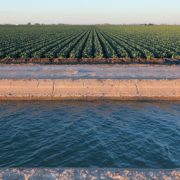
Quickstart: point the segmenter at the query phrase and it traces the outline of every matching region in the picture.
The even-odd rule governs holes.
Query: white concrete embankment
[[[21,79],[17,80],[13,79],[0,79],[0,99],[3,100],[91,100],[102,99],[125,100],[180,100],[180,79],[168,80],[138,80],[134,79],[130,80],[113,80],[108,79],[104,80],[92,79],[79,79],[75,80],[69,79]]]

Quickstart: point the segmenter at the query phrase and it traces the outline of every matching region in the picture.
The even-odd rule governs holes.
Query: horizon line
[[[146,26],[150,25],[148,26],[158,25],[156,26],[161,25],[171,25],[169,26],[173,25],[171,26],[175,25],[179,26],[180,24],[176,23],[171,24],[169,23],[126,23],[128,24],[124,23],[120,24],[122,23],[117,24],[119,23],[98,23],[92,24],[94,23],[90,24],[92,23],[88,24],[82,23],[83,24],[77,23],[78,24],[74,23],[70,24],[72,23],[34,23],[28,22],[26,23],[20,23],[16,24],[12,23],[0,23],[1,26],[6,25],[21,26],[21,25],[24,26],[31,26],[40,25],[38,26],[47,25],[57,25],[55,26],[62,25],[116,25],[114,26],[119,25],[148,25]]]

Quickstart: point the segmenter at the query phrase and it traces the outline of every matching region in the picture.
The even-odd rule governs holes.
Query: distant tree
[[[42,24],[38,23],[33,24],[36,26],[40,26]]]
[[[148,24],[142,24],[145,26],[154,26],[154,24],[150,23]]]

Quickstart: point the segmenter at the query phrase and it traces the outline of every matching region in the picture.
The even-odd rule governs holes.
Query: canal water
[[[5,102],[0,102],[0,167],[77,167],[136,168],[180,168],[180,102],[119,102],[113,101],[91,102],[72,102],[30,101],[26,102],[20,101],[13,102],[7,101]]]

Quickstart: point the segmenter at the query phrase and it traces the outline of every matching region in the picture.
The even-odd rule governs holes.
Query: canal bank
[[[10,179],[29,180],[39,179],[58,180],[64,180],[83,179],[87,179],[91,180],[96,179],[111,179],[118,180],[125,179],[123,180],[134,179],[160,179],[164,180],[169,179],[179,179],[180,177],[180,171],[179,169],[169,170],[146,170],[136,169],[132,170],[126,169],[95,169],[65,169],[61,168],[51,169],[46,168],[44,169],[8,169],[0,170],[0,177],[2,177],[2,180]]]
[[[70,65],[72,66],[64,65],[35,65],[0,65],[0,100],[97,100],[99,99],[104,100],[108,99],[115,100],[180,100],[180,66],[171,66],[149,65]]]
[[[104,100],[108,99],[115,100],[180,100],[180,79],[159,79],[161,80],[153,79],[128,79],[124,80],[114,79],[0,79],[0,99],[3,100],[95,100],[99,99]]]

